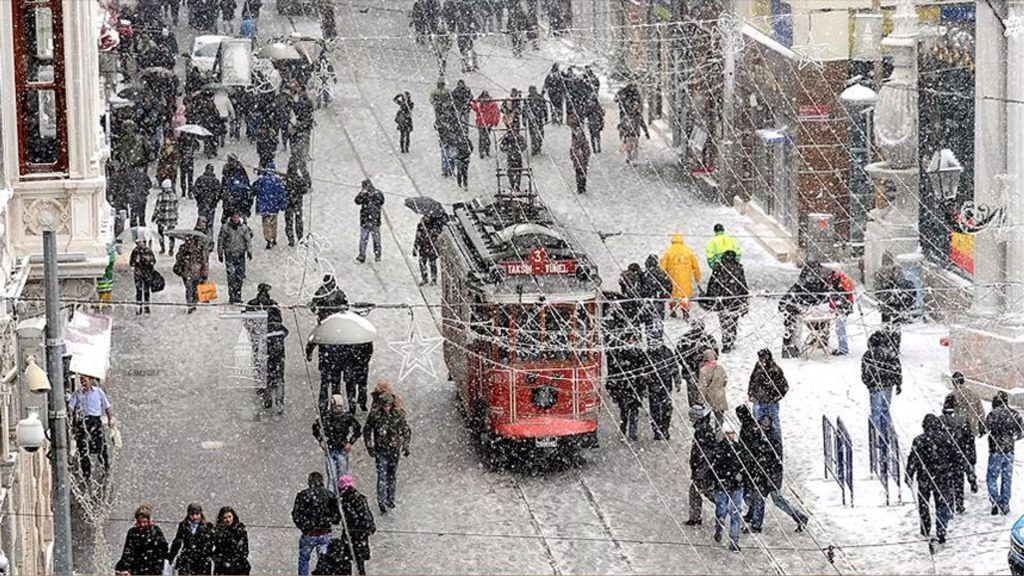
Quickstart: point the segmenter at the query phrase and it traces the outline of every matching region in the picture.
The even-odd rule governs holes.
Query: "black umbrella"
[[[404,204],[415,213],[425,216],[438,216],[445,215],[445,210],[443,206],[440,202],[429,197],[421,196],[417,197],[410,197],[405,199]]]

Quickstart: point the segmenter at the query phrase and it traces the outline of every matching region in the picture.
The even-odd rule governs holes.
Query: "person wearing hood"
[[[272,160],[265,165],[262,175],[253,184],[252,188],[255,196],[256,212],[261,215],[263,236],[266,242],[266,249],[270,249],[277,245],[277,225],[278,213],[286,209],[287,205],[287,194],[284,182],[276,173],[274,164]]]
[[[587,188],[587,177],[589,169],[589,163],[592,149],[583,128],[582,123],[579,118],[575,113],[570,112],[566,121],[571,130],[571,134],[570,155],[575,174],[576,190],[578,194],[582,194],[586,192]]]
[[[475,123],[478,130],[479,140],[479,152],[480,158],[489,157],[491,144],[491,131],[499,124],[501,117],[500,111],[498,103],[494,101],[486,90],[482,90],[477,100],[470,101],[470,107],[475,113]]]
[[[698,375],[698,390],[701,404],[708,406],[712,411],[719,422],[723,421],[725,411],[729,409],[726,396],[727,376],[725,369],[718,363],[717,354],[714,350],[708,349],[703,352],[703,362]]]
[[[380,229],[385,197],[373,184],[370,179],[364,179],[360,191],[355,198],[355,204],[360,205],[360,227],[359,254],[356,260],[360,263],[364,263],[366,259],[366,249],[368,243],[372,236],[375,259],[378,263],[381,259],[381,248]]]
[[[765,348],[758,351],[758,359],[750,375],[748,387],[748,398],[753,406],[753,419],[759,422],[764,415],[771,419],[773,433],[777,434],[781,441],[781,427],[779,413],[779,404],[788,392],[789,387],[788,382],[782,369],[774,360],[770,350]]]
[[[693,250],[684,243],[682,234],[672,234],[670,245],[661,257],[660,265],[671,278],[673,286],[671,295],[673,300],[670,304],[671,315],[675,318],[677,307],[684,317],[688,317],[689,299],[694,291],[694,284],[700,285],[701,273],[699,263]]]
[[[297,493],[293,505],[291,516],[293,523],[301,532],[299,543],[297,572],[298,576],[308,576],[310,572],[310,558],[313,550],[317,550],[318,560],[327,554],[331,538],[332,527],[341,522],[342,516],[336,496],[324,487],[324,480],[321,472],[311,472],[308,477],[307,488]]]
[[[352,545],[352,556],[356,564],[357,574],[366,575],[365,561],[371,559],[369,539],[376,531],[374,518],[365,496],[356,489],[354,479],[349,475],[342,475],[338,481],[339,499],[345,522],[345,528]]]
[[[1009,406],[1009,397],[1005,391],[998,391],[993,398],[991,410],[984,421],[989,435],[988,439],[989,455],[986,478],[989,497],[992,504],[991,515],[1009,514],[1015,443],[1024,437],[1024,421],[1019,413]]]
[[[818,305],[828,303],[830,299],[831,289],[827,281],[828,273],[818,261],[810,260],[805,263],[797,280],[780,300],[777,310],[782,314],[784,327],[782,349],[782,358],[794,358],[800,356],[799,333],[799,324],[802,314],[808,309]]]
[[[146,236],[141,234],[136,240],[136,245],[130,256],[130,265],[134,272],[134,282],[136,290],[137,314],[150,313],[150,296],[152,288],[151,284],[154,276],[156,259],[152,249],[148,246]]]
[[[217,522],[213,530],[213,552],[212,557],[214,566],[213,575],[250,575],[251,567],[248,559],[249,551],[249,542],[246,527],[239,519],[233,508],[226,506],[218,511]]]
[[[703,405],[697,385],[705,350],[713,350],[717,354],[718,346],[713,336],[707,332],[703,321],[695,318],[690,321],[690,329],[677,341],[675,351],[677,362],[683,380],[686,384],[688,406]]]
[[[312,180],[306,163],[298,157],[290,157],[285,180],[286,197],[285,212],[285,233],[290,247],[294,247],[297,241],[301,241],[304,237],[303,202],[305,195],[311,192]]]
[[[975,439],[965,419],[955,413],[955,394],[949,393],[944,400],[942,413],[939,418],[946,436],[953,440],[955,449],[954,461],[949,464],[955,469],[952,488],[955,500],[955,512],[961,514],[965,512],[964,499],[964,480],[966,476],[969,481],[972,492],[978,492],[978,487],[974,470],[976,463],[976,452]]]
[[[607,377],[605,385],[610,397],[618,406],[620,417],[620,432],[623,438],[633,441],[638,440],[637,427],[639,416],[639,410],[643,402],[645,380],[642,375],[651,369],[646,360],[644,351],[638,347],[636,330],[628,330],[620,345],[607,352]]]
[[[644,316],[651,320],[653,336],[660,340],[662,336],[666,305],[671,295],[673,288],[673,283],[667,272],[660,267],[659,260],[656,255],[650,253],[645,260],[640,282],[640,295],[644,300],[644,305],[646,309]]]
[[[240,213],[237,209],[222,227],[218,237],[217,250],[219,262],[225,263],[228,281],[230,304],[241,304],[243,287],[246,276],[246,260],[252,260],[252,252],[251,248],[252,232]]]
[[[165,235],[176,228],[178,223],[178,197],[173,188],[172,180],[164,180],[161,184],[161,190],[157,197],[152,220],[157,226],[159,238],[160,254],[165,254]],[[168,242],[170,256],[174,256],[175,238],[170,236]]]
[[[956,453],[956,446],[944,429],[939,418],[933,414],[927,414],[922,422],[923,433],[914,439],[907,461],[906,476],[917,484],[917,497],[921,536],[929,537],[931,532],[931,517],[929,501],[935,500],[936,536],[938,543],[945,543],[947,524],[952,515],[951,507],[954,501],[953,485],[955,476],[960,470],[959,460]]]
[[[526,118],[527,127],[531,146],[531,155],[536,155],[541,152],[544,138],[544,126],[548,121],[549,118],[547,101],[544,98],[538,91],[536,86],[530,85],[528,89],[525,106]]]
[[[115,567],[115,572],[123,572],[132,575],[154,575],[163,573],[164,563],[168,554],[168,545],[162,530],[151,520],[152,509],[150,505],[144,504],[137,508],[134,515],[135,523],[127,532],[122,554]]]
[[[749,532],[761,533],[765,510],[765,499],[770,497],[775,506],[788,515],[796,524],[796,532],[802,532],[808,521],[806,514],[787,500],[781,493],[781,489],[784,475],[782,443],[778,432],[774,430],[772,418],[766,415],[757,420],[746,405],[739,405],[735,411],[741,426],[740,432],[741,458],[746,475],[745,495],[749,503],[748,513],[745,519],[749,525]]]
[[[736,339],[739,319],[749,311],[749,293],[744,270],[735,252],[726,251],[716,265],[712,267],[712,273],[708,283],[704,298],[709,301],[711,309],[717,311],[722,332],[722,352],[727,353],[733,349]]]
[[[175,536],[171,544],[167,559],[173,565],[179,575],[194,575],[211,574],[213,545],[213,526],[206,520],[201,506],[196,503],[188,504],[186,517],[179,523]]]
[[[708,266],[713,269],[719,262],[727,251],[733,252],[738,263],[740,261],[741,253],[741,249],[739,244],[734,237],[726,233],[724,225],[716,223],[713,228],[714,235],[707,245],[705,254]]]
[[[375,459],[377,474],[377,496],[379,508],[382,514],[395,507],[395,502],[399,456],[409,457],[409,446],[411,439],[411,432],[401,398],[390,389],[390,385],[383,382],[378,384],[374,392],[374,403],[368,415],[364,429],[364,441],[368,454]]]
[[[729,549],[734,552],[740,552],[739,542],[741,523],[741,511],[747,475],[740,457],[741,448],[737,441],[737,433],[730,423],[726,422],[722,426],[722,438],[717,442],[712,450],[711,471],[714,483],[715,519],[716,519],[714,536],[715,542],[721,542],[726,516],[730,517],[729,538]]]
[[[689,458],[690,474],[690,481],[688,491],[688,518],[685,522],[686,526],[702,525],[702,497],[714,504],[714,488],[715,478],[711,469],[712,459],[716,445],[720,427],[719,423],[708,408],[699,403],[691,406],[688,413],[689,419],[693,427],[693,433]]]
[[[203,218],[211,227],[215,221],[217,206],[224,192],[221,182],[217,179],[213,165],[208,163],[205,168],[203,173],[196,179],[194,185],[191,189],[196,201],[198,216]]]
[[[312,312],[317,315],[318,324],[322,322],[331,315],[345,310],[349,307],[346,295],[337,284],[335,276],[331,274],[325,274],[311,301],[309,307]]]
[[[460,127],[460,132],[464,132],[468,129],[469,123],[470,104],[473,98],[470,90],[466,85],[464,80],[460,79],[451,93],[451,99],[456,111]]]
[[[331,491],[336,493],[339,478],[348,474],[350,465],[349,461],[352,448],[362,435],[362,426],[351,412],[345,409],[345,399],[340,395],[332,395],[331,400],[331,409],[316,419],[312,425],[312,432],[326,456],[326,467],[328,487]]]
[[[542,95],[546,95],[548,99],[551,103],[552,111],[551,117],[552,123],[558,125],[562,124],[565,95],[566,91],[563,74],[559,69],[558,63],[554,63],[544,81]]]
[[[875,294],[882,317],[883,324],[898,324],[909,320],[909,312],[913,309],[916,299],[916,290],[914,284],[908,278],[893,256],[890,252],[883,252],[881,259],[881,266],[876,270],[874,279],[875,285]]]
[[[646,381],[644,388],[648,390],[649,412],[654,440],[669,440],[673,407],[671,395],[676,386],[679,375],[676,365],[673,352],[662,343],[646,352],[649,368],[645,370],[643,376]]]
[[[221,173],[221,183],[225,194],[229,187],[234,181],[242,181],[247,189],[251,186],[251,182],[248,173],[235,153],[230,153],[227,157]]]
[[[900,359],[883,332],[877,330],[869,337],[867,350],[861,358],[861,382],[867,387],[870,397],[871,420],[879,433],[885,435],[891,433],[893,429],[890,411],[893,389],[898,396],[902,390],[902,369]]]

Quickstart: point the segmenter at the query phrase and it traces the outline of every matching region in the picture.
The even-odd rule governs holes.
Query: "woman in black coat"
[[[221,575],[249,575],[251,567],[248,559],[249,549],[247,532],[245,526],[238,518],[234,510],[230,507],[225,506],[220,509],[213,533],[213,552],[214,574]]]
[[[376,530],[373,514],[364,495],[357,491],[351,476],[346,475],[339,478],[338,484],[341,490],[339,496],[340,503],[344,517],[344,525],[351,540],[353,557],[355,561],[358,574],[365,575],[365,561],[370,559],[370,553],[369,538]]]
[[[179,523],[175,537],[172,542],[168,556],[168,560],[174,564],[179,575],[210,575],[212,567],[213,526],[205,520],[202,508],[199,504],[193,503],[188,506],[186,517]]]
[[[159,575],[163,573],[164,562],[167,557],[168,544],[160,528],[154,524],[151,518],[151,509],[149,505],[143,504],[135,511],[135,524],[128,530],[122,554],[114,569],[118,572],[127,572],[133,576],[142,575]]]

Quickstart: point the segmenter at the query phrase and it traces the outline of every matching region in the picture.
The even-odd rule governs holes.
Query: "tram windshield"
[[[525,304],[499,307],[495,314],[495,328],[497,355],[503,359],[513,359],[521,361],[583,360],[589,352],[591,328],[593,324],[588,308],[582,304]]]

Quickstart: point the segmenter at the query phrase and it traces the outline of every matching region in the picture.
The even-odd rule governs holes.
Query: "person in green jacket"
[[[717,265],[721,258],[727,251],[735,252],[738,263],[741,253],[740,246],[735,238],[725,233],[725,229],[722,224],[716,223],[713,229],[715,234],[709,242],[706,248],[706,259],[709,267],[713,268]]]

